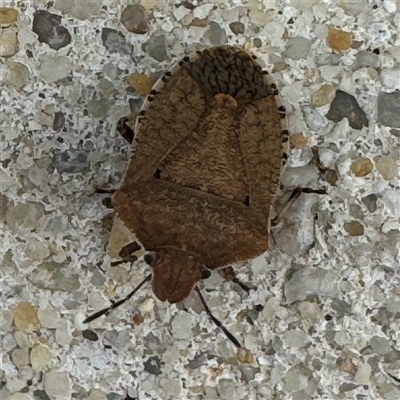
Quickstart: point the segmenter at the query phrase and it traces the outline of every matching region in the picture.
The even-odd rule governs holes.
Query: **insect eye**
[[[152,252],[144,255],[144,261],[149,265],[151,265],[158,257],[157,253],[153,252]]]
[[[210,277],[212,273],[211,270],[204,266],[203,267],[201,273],[202,274],[201,278],[202,280],[206,279]]]

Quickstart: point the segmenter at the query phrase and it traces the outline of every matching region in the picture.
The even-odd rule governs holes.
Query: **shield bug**
[[[154,293],[159,300],[174,303],[182,301],[195,289],[209,315],[224,331],[237,347],[241,346],[212,315],[196,286],[198,282],[209,277],[212,270],[219,269],[237,262],[254,258],[268,249],[269,214],[279,182],[283,161],[283,146],[287,133],[282,133],[281,119],[285,117],[284,109],[278,106],[276,100],[277,88],[251,54],[239,47],[221,46],[202,51],[191,57],[186,57],[161,79],[145,102],[141,117],[136,121],[131,158],[121,187],[113,194],[112,201],[117,214],[127,228],[134,233],[148,252],[147,260],[153,272],[139,286],[151,279]],[[106,313],[131,297],[137,288],[125,298],[83,321],[88,322]]]

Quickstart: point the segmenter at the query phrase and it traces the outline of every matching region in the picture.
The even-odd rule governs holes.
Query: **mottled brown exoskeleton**
[[[176,303],[185,299],[199,281],[210,276],[209,271],[260,255],[268,249],[269,213],[279,182],[282,164],[282,112],[278,110],[275,98],[276,87],[268,83],[267,75],[249,53],[241,48],[222,46],[198,52],[194,58],[187,57],[179,63],[178,70],[166,78],[164,86],[148,98],[145,113],[136,126],[131,159],[122,186],[114,193],[112,201],[117,214],[129,230],[133,231],[146,249],[155,255],[151,261],[153,291],[160,300]]]

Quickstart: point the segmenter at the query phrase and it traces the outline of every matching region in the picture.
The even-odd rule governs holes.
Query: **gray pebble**
[[[330,120],[336,122],[340,122],[343,118],[347,118],[351,127],[359,130],[364,127],[368,126],[368,121],[367,117],[365,113],[359,106],[356,99],[351,95],[347,93],[337,89],[336,95],[326,116]]]
[[[150,57],[151,57],[160,62],[164,61],[167,58],[166,41],[164,34],[156,33],[154,33],[150,38],[146,45],[146,50]]]
[[[61,25],[61,16],[54,14],[52,14],[47,11],[43,10],[38,10],[34,15],[32,30],[38,35],[38,40],[49,45],[49,47],[55,50],[58,50],[68,45],[71,41],[71,36],[69,32],[66,28]]]
[[[317,167],[313,165],[306,165],[304,166],[295,168],[287,167],[282,174],[281,181],[284,186],[288,188],[299,187],[306,187],[314,182],[318,179],[319,175],[319,171]]]
[[[60,130],[64,127],[65,121],[65,117],[63,112],[59,111],[57,112],[55,112],[54,117],[53,124],[53,128],[55,131],[59,131]]]
[[[40,68],[39,77],[44,81],[50,83],[57,81],[66,77],[72,68],[72,64],[69,58],[62,56],[45,56]]]
[[[132,46],[126,42],[125,36],[120,32],[114,29],[103,27],[101,37],[104,47],[111,53],[118,53],[131,55],[132,51]]]
[[[376,211],[377,209],[377,197],[375,194],[372,194],[368,195],[363,198],[362,197],[362,201],[369,211],[370,212],[372,213]]]
[[[388,340],[382,337],[374,336],[369,342],[369,344],[372,348],[373,352],[377,354],[382,356],[389,353],[392,350]]]
[[[209,25],[209,29],[207,33],[207,36],[211,44],[211,45],[216,46],[224,44],[227,42],[227,36],[225,30],[217,23],[213,21],[211,21]]]
[[[155,375],[160,375],[162,374],[161,367],[162,366],[160,358],[157,356],[152,356],[154,357],[149,357],[144,363],[144,370],[149,373]]]
[[[10,85],[20,90],[28,81],[30,76],[28,68],[24,64],[16,62],[10,60],[6,60],[7,74],[4,81],[5,85]]]
[[[283,56],[294,60],[305,59],[308,55],[310,51],[312,43],[311,40],[301,37],[293,37],[288,39],[286,48],[283,53]]]
[[[42,390],[35,390],[33,393],[34,399],[37,400],[50,400],[50,398],[47,394],[46,391]]]
[[[40,221],[44,215],[45,211],[43,204],[34,202],[28,202],[24,203],[20,203],[15,205],[9,206],[6,215],[6,221],[9,227],[12,228],[20,227],[35,230],[41,226]]]
[[[67,173],[85,173],[90,171],[90,163],[87,159],[87,153],[81,150],[75,149],[70,149],[63,152],[57,153],[52,157],[52,163],[57,170],[60,174]]]
[[[87,103],[87,109],[88,111],[93,117],[98,118],[104,118],[107,114],[111,107],[111,103],[109,99],[105,98],[101,98],[103,99],[96,100],[92,100]]]
[[[326,272],[324,269],[304,268],[304,269],[296,271],[291,278],[285,285],[285,292],[286,300],[290,303],[299,300],[305,300],[307,296],[314,294],[321,296],[325,296],[329,298],[334,298],[339,294],[337,285],[338,279],[337,274],[333,271]]]
[[[121,331],[111,330],[113,331],[108,331],[105,333],[105,337],[111,344],[117,348],[121,348],[125,347],[130,344],[130,334],[129,330],[125,330]]]
[[[400,128],[400,90],[395,90],[394,92],[388,93],[381,93],[378,98],[378,122],[384,125],[396,128]]]
[[[362,67],[370,67],[377,68],[379,64],[379,56],[371,51],[361,50],[356,55],[356,57],[353,65],[353,69],[356,70]]]

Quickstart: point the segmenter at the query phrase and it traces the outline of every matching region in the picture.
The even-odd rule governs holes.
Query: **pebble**
[[[338,296],[339,293],[337,285],[338,279],[337,272],[333,271],[327,271],[323,269],[311,268],[307,267],[295,272],[294,273],[288,282],[286,282],[284,288],[286,300],[289,304],[301,300],[301,301],[306,300],[307,297],[312,295],[325,296],[332,299]]]
[[[400,89],[400,70],[398,69],[382,69],[380,73],[380,78],[381,82],[386,88],[393,89]]]
[[[326,116],[330,120],[336,122],[340,122],[343,118],[347,118],[351,127],[359,130],[364,127],[368,126],[368,121],[367,117],[365,113],[359,106],[356,99],[351,95],[347,93],[337,89],[336,95]]]
[[[355,375],[354,379],[355,383],[359,384],[368,385],[370,384],[370,377],[372,368],[371,367],[368,363],[363,363],[358,369]]]
[[[55,398],[71,398],[71,389],[72,385],[71,385],[69,376],[68,372],[61,372],[54,370],[52,370],[45,374],[44,383],[45,389],[49,396],[53,396]]]
[[[391,37],[391,32],[389,28],[386,23],[375,22],[377,23],[373,23],[368,27],[367,32],[371,35],[373,40],[383,43],[388,41]]]
[[[384,125],[396,128],[400,128],[400,115],[399,111],[400,107],[400,90],[395,90],[394,92],[388,93],[383,92],[379,94],[378,99],[378,122]]]
[[[339,0],[339,4],[345,12],[346,14],[351,15],[357,16],[365,11],[365,3],[361,2],[358,0]]]
[[[149,93],[152,89],[153,84],[151,80],[146,74],[140,73],[135,73],[130,75],[129,75],[127,79],[129,85],[131,85],[136,91],[138,93],[141,95],[145,95]]]
[[[51,160],[52,164],[57,170],[60,174],[69,173],[80,173],[82,174],[90,171],[90,163],[87,158],[87,152],[77,149],[71,149],[61,152],[56,152]]]
[[[374,336],[369,342],[369,344],[372,348],[373,352],[381,356],[383,356],[387,354],[392,351],[390,344],[387,339],[382,337]]]
[[[52,56],[48,55],[45,56],[40,68],[39,74],[39,78],[48,83],[55,82],[64,78],[71,72],[72,66],[71,60],[67,57],[63,56]]]
[[[149,27],[147,21],[147,11],[142,5],[138,4],[128,4],[124,9],[121,14],[120,21],[128,31],[137,34],[144,34],[149,31]]]
[[[377,209],[377,197],[375,194],[371,194],[366,196],[361,199],[365,206],[367,207],[368,211],[372,213],[376,211]]]
[[[120,32],[114,29],[105,27],[102,30],[101,38],[104,46],[110,53],[118,53],[131,55],[132,51],[132,45],[126,42],[125,36]]]
[[[252,364],[254,361],[254,357],[250,350],[249,350],[245,348],[240,348],[242,349],[239,349],[237,354],[237,358],[241,363]]]
[[[311,104],[315,106],[316,107],[321,107],[325,105],[330,104],[333,100],[335,96],[336,90],[334,86],[332,85],[322,85],[318,90],[312,93],[311,98]]]
[[[352,163],[350,168],[356,177],[364,177],[368,175],[373,169],[373,165],[371,160],[365,157],[361,157]]]
[[[62,17],[58,15],[49,13],[48,11],[43,10],[39,10],[34,13],[32,28],[33,32],[37,34],[39,42],[45,43],[49,45],[49,47],[55,50],[58,50],[70,44],[71,40],[71,36],[69,32],[65,27],[61,25],[61,21]]]
[[[10,202],[7,196],[1,193],[0,194],[0,219],[3,219],[6,215]]]
[[[177,378],[168,377],[163,383],[162,381],[162,392],[165,399],[178,399],[181,391],[180,384],[180,380],[181,379]]]
[[[56,131],[61,131],[65,124],[65,116],[63,112],[59,111],[58,111],[54,113],[53,128]]]
[[[196,27],[205,28],[207,27],[209,23],[208,19],[201,19],[195,18],[190,22],[190,26]]]
[[[291,0],[291,3],[297,10],[302,11],[306,11],[311,9],[311,8],[319,3],[319,0],[306,0],[308,1],[300,0]]]
[[[15,348],[11,353],[11,358],[14,364],[18,367],[22,367],[28,365],[29,361],[29,351],[28,347],[23,347],[25,348]]]
[[[157,356],[152,356],[154,357],[150,357],[143,363],[144,367],[144,371],[145,371],[153,375],[160,375],[162,374],[161,367],[162,366],[160,358]]]
[[[91,389],[90,392],[89,396],[84,399],[88,400],[110,400],[106,393],[98,389]]]
[[[284,186],[288,188],[301,187],[306,187],[318,180],[319,175],[319,171],[317,167],[313,165],[305,165],[305,166],[294,168],[289,167],[285,168],[281,178],[281,182]]]
[[[329,30],[327,39],[328,41],[328,45],[334,50],[339,52],[342,51],[348,50],[352,45],[353,39],[353,34],[350,32],[346,32],[333,28]]]
[[[206,34],[212,46],[218,46],[227,43],[227,36],[225,30],[217,23],[213,21],[212,20],[209,24],[209,28],[207,33]]]
[[[42,344],[38,344],[34,346],[33,347],[30,353],[30,358],[31,364],[33,369],[37,371],[41,371],[45,369],[48,366],[52,359],[52,354],[50,350],[46,345]]]
[[[52,305],[48,304],[45,308],[39,308],[38,313],[38,317],[40,322],[42,326],[49,329],[53,329],[57,328],[58,324],[58,323],[61,319],[60,313]]]
[[[111,344],[117,348],[123,348],[127,346],[130,342],[130,331],[126,329],[127,330],[118,331],[114,330],[106,332],[104,336],[110,343]]]
[[[376,168],[382,176],[384,179],[389,181],[394,179],[397,176],[398,172],[397,165],[396,161],[392,158],[388,156],[380,156],[376,162]]]
[[[362,67],[368,67],[377,68],[379,65],[379,56],[371,51],[362,50],[357,52],[353,66],[353,70],[356,70]]]
[[[285,389],[290,393],[298,392],[305,389],[308,385],[308,377],[302,373],[299,366],[295,366],[297,367],[291,367],[286,373],[284,378],[285,384]],[[308,376],[313,376],[312,371],[310,371],[311,373],[312,374]]]
[[[101,9],[101,3],[97,0],[84,0],[86,1],[78,0],[57,0],[54,6],[57,10],[83,21],[93,19],[91,18],[95,16],[99,16]]]
[[[50,251],[49,244],[47,241],[41,239],[35,238],[31,238],[31,239],[28,243],[25,249],[24,255],[28,258],[29,258],[35,261],[42,260],[50,255]]]
[[[8,57],[12,56],[17,53],[18,49],[18,39],[17,35],[18,31],[15,27],[8,27],[10,28],[0,29],[0,57]]]
[[[297,149],[302,149],[308,145],[308,140],[301,132],[299,133],[294,133],[294,134],[290,136],[290,142],[293,147]]]
[[[21,331],[32,331],[36,330],[40,328],[40,322],[37,315],[37,309],[28,302],[21,302],[14,308],[13,313],[14,319],[14,323],[17,329]]]
[[[17,21],[18,15],[18,11],[15,9],[7,7],[0,7],[0,25],[10,25]]]
[[[9,60],[6,61],[7,72],[6,76],[4,80],[4,83],[12,86],[16,88],[16,89],[20,89],[28,82],[30,77],[29,70],[25,65],[19,62],[16,62]]]
[[[54,106],[52,105],[47,105],[40,111],[39,116],[39,123],[45,126],[52,126],[53,124],[55,113]]]
[[[164,34],[157,33],[153,33],[146,45],[146,49],[149,56],[160,62],[164,61],[167,57],[166,40]]]
[[[311,40],[307,39],[303,37],[296,36],[288,39],[286,47],[282,55],[287,58],[295,60],[306,59],[310,51],[312,43]]]
[[[310,338],[308,336],[304,331],[297,329],[295,330],[289,330],[285,332],[283,336],[283,340],[287,346],[292,347],[300,347],[298,348],[304,347],[310,342]]]
[[[25,229],[38,230],[41,225],[41,220],[45,213],[44,207],[41,203],[31,202],[27,202],[25,203],[19,203],[15,205],[10,205],[6,213],[6,221],[8,225],[11,229],[19,227]]]
[[[153,311],[155,303],[154,304],[154,299],[150,297],[149,297],[140,303],[138,307],[140,311],[144,313]]]
[[[111,107],[111,101],[106,98],[102,98],[98,100],[92,100],[88,102],[86,106],[88,111],[93,117],[102,119],[106,117]]]
[[[181,312],[175,316],[171,323],[172,327],[172,334],[174,338],[175,339],[180,340],[178,339],[185,340],[191,340],[192,338],[192,318],[185,313]]]
[[[238,21],[236,21],[231,23],[230,22],[229,26],[231,30],[235,35],[244,34],[245,28],[244,24]]]
[[[344,223],[344,228],[349,235],[354,237],[355,236],[360,236],[364,234],[364,226],[359,222],[354,220],[354,221]]]

